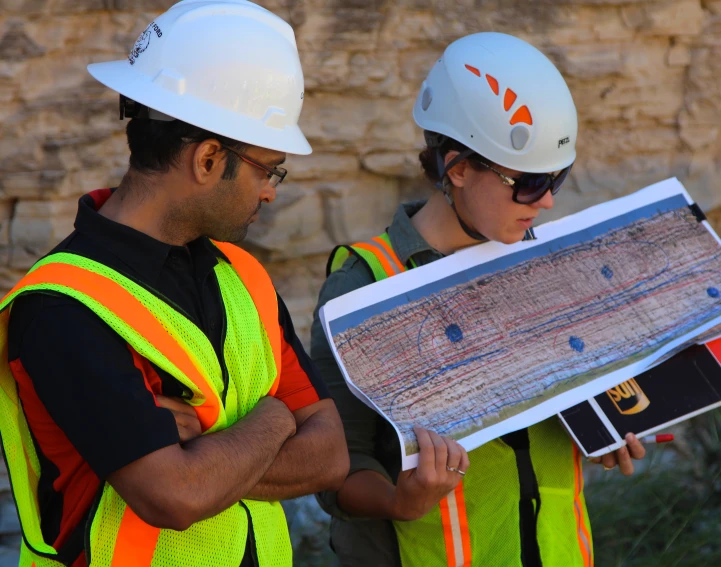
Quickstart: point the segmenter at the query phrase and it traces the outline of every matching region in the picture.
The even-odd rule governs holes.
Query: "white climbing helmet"
[[[542,173],[560,170],[572,164],[576,158],[577,116],[575,106],[566,82],[551,61],[536,48],[517,38],[504,34],[488,32],[469,35],[450,44],[430,72],[421,88],[413,110],[414,119],[421,128],[450,137],[497,164],[523,172]]]
[[[158,119],[178,119],[220,135],[260,147],[296,154],[310,154],[312,149],[298,126],[304,95],[304,81],[293,30],[286,22],[266,9],[246,0],[183,0],[153,21],[140,36],[126,60],[88,65],[88,70],[94,78],[115,91],[151,109],[150,117]]]

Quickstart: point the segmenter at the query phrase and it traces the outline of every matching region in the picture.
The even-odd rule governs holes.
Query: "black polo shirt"
[[[73,567],[85,566],[81,528],[101,483],[109,474],[154,451],[179,442],[178,431],[171,411],[156,406],[150,384],[160,382],[162,395],[183,397],[185,387],[164,371],[138,355],[109,326],[80,302],[61,294],[31,292],[18,297],[12,305],[9,330],[8,359],[19,388],[19,392],[41,462],[41,475],[38,489],[44,540],[74,559]],[[205,237],[181,246],[168,245],[138,231],[105,218],[95,211],[111,193],[104,190],[81,197],[74,231],[51,252],[70,252],[98,261],[146,287],[181,312],[207,336],[223,364],[222,345],[225,314],[214,267],[224,255]],[[282,365],[277,396],[293,410],[312,404],[328,394],[301,345],[283,301],[278,297],[280,324],[282,328]]]

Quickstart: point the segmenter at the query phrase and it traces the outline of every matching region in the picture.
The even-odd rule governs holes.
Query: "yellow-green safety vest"
[[[61,567],[76,558],[63,558],[42,536],[37,490],[40,465],[7,358],[7,335],[11,304],[20,293],[49,292],[66,294],[87,306],[139,353],[187,387],[194,394],[189,403],[194,407],[204,434],[225,429],[246,415],[263,396],[275,394],[280,370],[281,334],[276,293],[267,273],[252,256],[231,244],[215,243],[230,261],[220,260],[215,268],[228,324],[224,344],[227,386],[214,348],[202,331],[170,305],[140,285],[103,264],[72,253],[55,253],[38,262],[0,303],[0,342],[5,350],[0,367],[0,435],[23,535],[19,567]],[[238,567],[243,559],[250,520],[260,567],[291,567],[292,552],[285,516],[280,503],[244,500],[211,518],[198,522],[183,532],[152,527],[141,520],[107,482],[102,485],[85,527],[85,553],[90,567]]]
[[[469,453],[470,468],[457,487],[424,517],[414,521],[394,521],[402,565],[410,567],[593,567],[593,552],[590,526],[584,498],[581,453],[556,419],[549,419],[538,424],[487,443]],[[337,271],[352,255],[363,263],[377,281],[408,270],[393,250],[388,233],[384,234],[349,246],[339,246],[332,252],[327,265],[327,274]]]

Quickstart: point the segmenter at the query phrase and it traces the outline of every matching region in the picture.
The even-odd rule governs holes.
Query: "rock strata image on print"
[[[418,451],[411,425],[415,424],[458,439],[517,414],[545,400],[651,354],[661,346],[721,314],[721,247],[685,206],[632,222],[584,243],[573,245],[408,303],[371,318],[334,336],[335,344],[352,381],[398,426],[405,440],[407,455]]]

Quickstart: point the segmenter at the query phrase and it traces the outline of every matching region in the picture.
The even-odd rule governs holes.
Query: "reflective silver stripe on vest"
[[[396,262],[386,251],[383,246],[372,240],[367,240],[369,241],[364,241],[364,244],[373,247],[380,252],[380,253],[387,261],[391,267],[393,271],[393,275],[400,273],[396,266]]]
[[[581,521],[579,522],[578,529],[578,535],[579,539],[583,544],[585,548],[586,552],[584,559],[584,567],[593,567],[592,555],[591,546],[582,527]],[[574,501],[574,505],[576,513],[578,518],[583,518],[583,512],[578,501]]]
[[[447,498],[450,520],[450,524],[453,541],[454,552],[455,556],[455,563],[456,567],[463,567],[464,563],[464,556],[462,536],[455,490],[453,490],[448,494]]]

